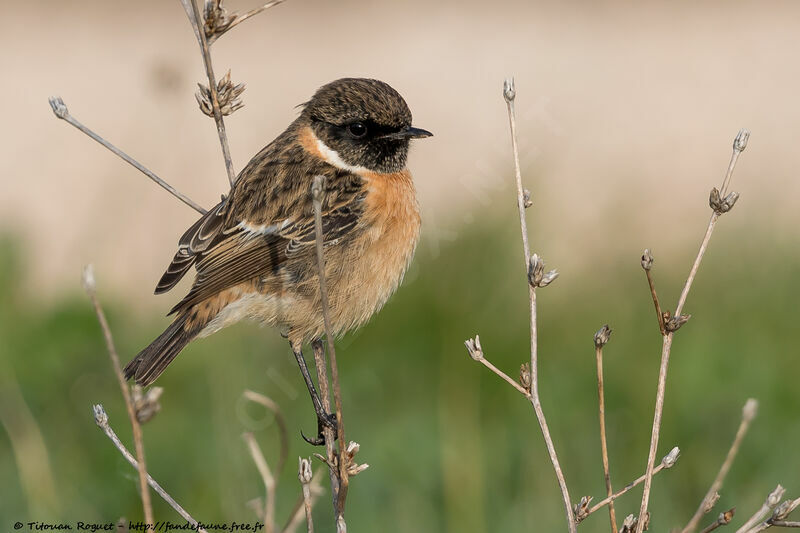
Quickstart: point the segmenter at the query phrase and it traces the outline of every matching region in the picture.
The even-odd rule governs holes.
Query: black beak
[[[401,139],[424,138],[433,136],[433,134],[426,130],[409,126],[397,132],[391,133],[383,136],[380,138],[387,139]]]

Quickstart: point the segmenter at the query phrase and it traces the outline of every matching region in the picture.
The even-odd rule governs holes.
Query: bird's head
[[[305,105],[302,116],[310,122],[310,127],[331,158],[339,158],[347,167],[360,168],[383,173],[397,172],[405,168],[410,139],[429,137],[431,132],[411,126],[412,118],[410,110],[401,95],[386,83],[374,79],[352,78],[342,78],[321,87]]]

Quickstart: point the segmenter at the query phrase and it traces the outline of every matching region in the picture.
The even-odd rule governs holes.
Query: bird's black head
[[[404,99],[391,86],[378,80],[357,78],[344,78],[332,82],[320,88],[305,106],[303,116],[309,120],[313,132],[328,150],[327,157],[334,160],[339,159],[346,167],[360,167],[383,173],[395,172],[405,168],[410,139],[432,136],[429,131],[411,127],[411,113]]]

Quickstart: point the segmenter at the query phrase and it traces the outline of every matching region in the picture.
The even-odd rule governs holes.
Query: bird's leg
[[[331,414],[327,413],[323,407],[321,400],[307,366],[302,350],[301,346],[290,343],[291,348],[294,354],[310,395],[317,416],[318,428],[318,434],[316,438],[310,439],[301,433],[304,439],[309,443],[316,446],[324,445],[323,428],[327,426],[333,429],[336,434],[336,418]]]

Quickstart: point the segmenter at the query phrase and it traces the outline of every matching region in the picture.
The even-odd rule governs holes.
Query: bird
[[[339,336],[366,323],[398,288],[412,259],[419,239],[421,222],[414,183],[406,164],[411,140],[433,136],[431,132],[412,126],[412,115],[404,98],[386,82],[365,78],[341,78],[319,88],[284,132],[257,153],[239,173],[228,194],[183,233],[174,257],[155,288],[156,295],[169,291],[194,267],[197,273],[190,291],[168,312],[175,317],[167,328],[125,366],[124,375],[142,387],[152,384],[191,340],[206,337],[245,318],[278,328],[289,342],[311,394],[320,427],[336,419],[322,410],[302,353],[302,345],[320,341],[324,333],[312,195],[314,177],[324,176],[324,197],[321,211],[326,284],[328,289],[331,336]]]

